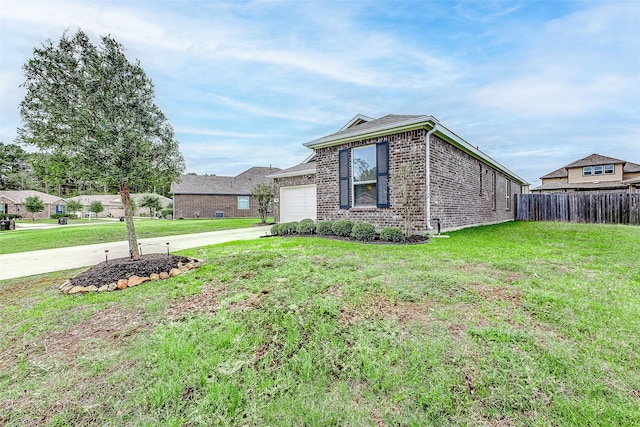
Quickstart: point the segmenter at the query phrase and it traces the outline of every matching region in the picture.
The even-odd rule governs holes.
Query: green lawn
[[[0,254],[14,253],[34,250],[58,248],[81,245],[119,241],[127,240],[126,226],[124,222],[111,222],[101,221],[97,224],[95,220],[85,226],[75,226],[63,225],[50,229],[38,229],[0,232]],[[139,239],[146,238],[205,232],[250,227],[260,222],[260,218],[237,218],[235,219],[164,220],[138,219],[134,221],[136,234]],[[70,224],[81,224],[88,221],[84,220],[71,220]]]
[[[65,297],[55,286],[78,271],[0,282],[0,425],[202,425],[297,426],[355,425],[618,426],[640,425],[640,262],[640,227],[520,222],[462,230],[425,244],[405,246],[364,244],[311,238],[267,238],[193,249],[182,253],[206,260],[204,267],[178,277],[116,292]]]

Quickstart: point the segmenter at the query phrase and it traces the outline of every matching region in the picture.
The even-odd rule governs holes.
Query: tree
[[[89,207],[89,211],[95,213],[97,219],[98,214],[104,211],[104,207],[101,201],[96,200],[96,201],[91,202]]]
[[[117,187],[123,204],[131,259],[139,259],[130,194],[131,188],[155,185],[161,188],[169,186],[184,169],[184,161],[175,138],[173,129],[160,109],[154,102],[154,87],[138,61],[130,62],[125,55],[123,46],[110,36],[102,36],[100,45],[94,45],[85,33],[79,30],[71,37],[65,32],[56,45],[49,40],[39,48],[35,48],[33,57],[23,67],[26,79],[22,85],[27,92],[19,107],[23,125],[18,131],[19,142],[34,145],[52,157],[57,165],[64,166],[70,178],[78,182],[100,181],[110,188]]]
[[[14,190],[37,189],[37,183],[31,167],[29,163],[29,154],[17,144],[5,144],[0,141],[0,190]]]
[[[83,204],[80,201],[76,200],[68,200],[66,204],[66,209],[68,213],[76,214],[79,210],[81,212],[84,208]]]
[[[151,195],[145,195],[140,201],[139,205],[142,207],[146,207],[149,208],[149,216],[153,217],[156,211],[161,209],[162,205],[159,197]]]
[[[267,214],[269,213],[270,209],[271,202],[273,198],[273,186],[269,184],[264,183],[260,183],[255,185],[252,189],[252,196],[255,198],[258,205],[258,211],[261,219],[261,223],[264,224],[266,223]]]
[[[399,207],[403,217],[404,223],[404,231],[406,238],[412,234],[412,228],[414,221],[416,215],[422,207],[420,203],[421,197],[417,184],[420,182],[421,172],[415,162],[402,164],[391,177],[390,182],[390,188],[395,200],[395,204]]]
[[[41,212],[45,210],[45,206],[43,201],[39,197],[34,195],[35,196],[28,196],[25,200],[25,208],[28,212],[33,214],[33,221],[35,221],[35,213]]]

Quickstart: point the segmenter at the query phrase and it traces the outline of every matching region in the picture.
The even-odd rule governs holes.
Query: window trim
[[[350,177],[351,180],[349,188],[351,195],[351,206],[359,208],[373,208],[378,207],[377,198],[378,185],[377,174],[377,152],[375,143],[374,144],[351,148],[351,153],[350,166],[351,170]],[[366,149],[373,149],[376,165],[376,178],[371,180],[356,181],[354,174],[355,170],[354,161],[357,159],[355,154],[357,150],[363,150]],[[376,200],[373,204],[361,205],[356,205],[356,186],[367,185],[372,185],[374,186],[373,190],[376,195]]]
[[[495,171],[492,171],[492,210],[496,211],[497,207],[497,176]]]
[[[506,211],[510,211],[512,207],[511,204],[512,204],[511,195],[512,187],[512,183],[510,179],[507,179],[505,185],[505,199]]]
[[[250,196],[242,195],[238,195],[237,198],[237,210],[250,210]],[[245,207],[241,207],[241,201],[244,202],[246,201],[246,209]]]

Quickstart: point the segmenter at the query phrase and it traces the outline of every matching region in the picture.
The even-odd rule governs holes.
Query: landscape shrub
[[[298,222],[294,221],[295,222],[289,222],[280,224],[278,230],[278,235],[283,236],[292,235],[296,233],[298,225]]]
[[[380,234],[380,239],[384,241],[393,242],[402,242],[405,238],[404,232],[401,228],[397,227],[390,226],[383,229]]]
[[[341,219],[335,221],[332,226],[332,231],[334,235],[341,237],[350,237],[354,223],[347,219]]]
[[[369,223],[364,222],[360,223],[356,223],[352,229],[351,236],[357,240],[362,241],[373,241],[376,235],[375,226]]]
[[[317,222],[316,229],[316,233],[320,235],[332,235],[333,233],[332,229],[333,223],[333,221],[327,220],[326,220],[318,223]]]
[[[304,219],[299,222],[299,223],[296,230],[298,234],[305,235],[313,234],[316,230],[316,223],[311,219]]]
[[[163,209],[161,210],[161,214],[163,218],[167,218],[173,214],[173,209],[170,209],[166,208],[168,209]]]
[[[270,231],[271,235],[278,236],[279,234],[279,228],[280,224],[275,224],[271,226]]]

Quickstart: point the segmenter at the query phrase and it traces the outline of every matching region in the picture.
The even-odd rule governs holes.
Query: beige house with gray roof
[[[531,192],[538,193],[565,192],[595,192],[599,193],[606,192],[640,192],[640,164],[597,154],[593,154],[584,158],[577,160],[542,177],[542,185],[531,190]]]
[[[174,202],[174,218],[216,218],[229,217],[233,218],[250,217],[259,217],[258,206],[251,193],[254,186],[259,183],[272,183],[272,179],[266,176],[278,172],[282,169],[271,167],[253,167],[235,176],[195,175],[182,175],[180,181],[172,184],[171,191]]]
[[[54,214],[61,214],[65,213],[66,205],[66,201],[62,198],[38,191],[32,190],[0,190],[0,213],[5,214],[17,214],[25,218],[47,219]],[[45,206],[45,210],[34,214],[27,212],[25,205],[26,199],[32,196],[37,196],[42,200]]]

